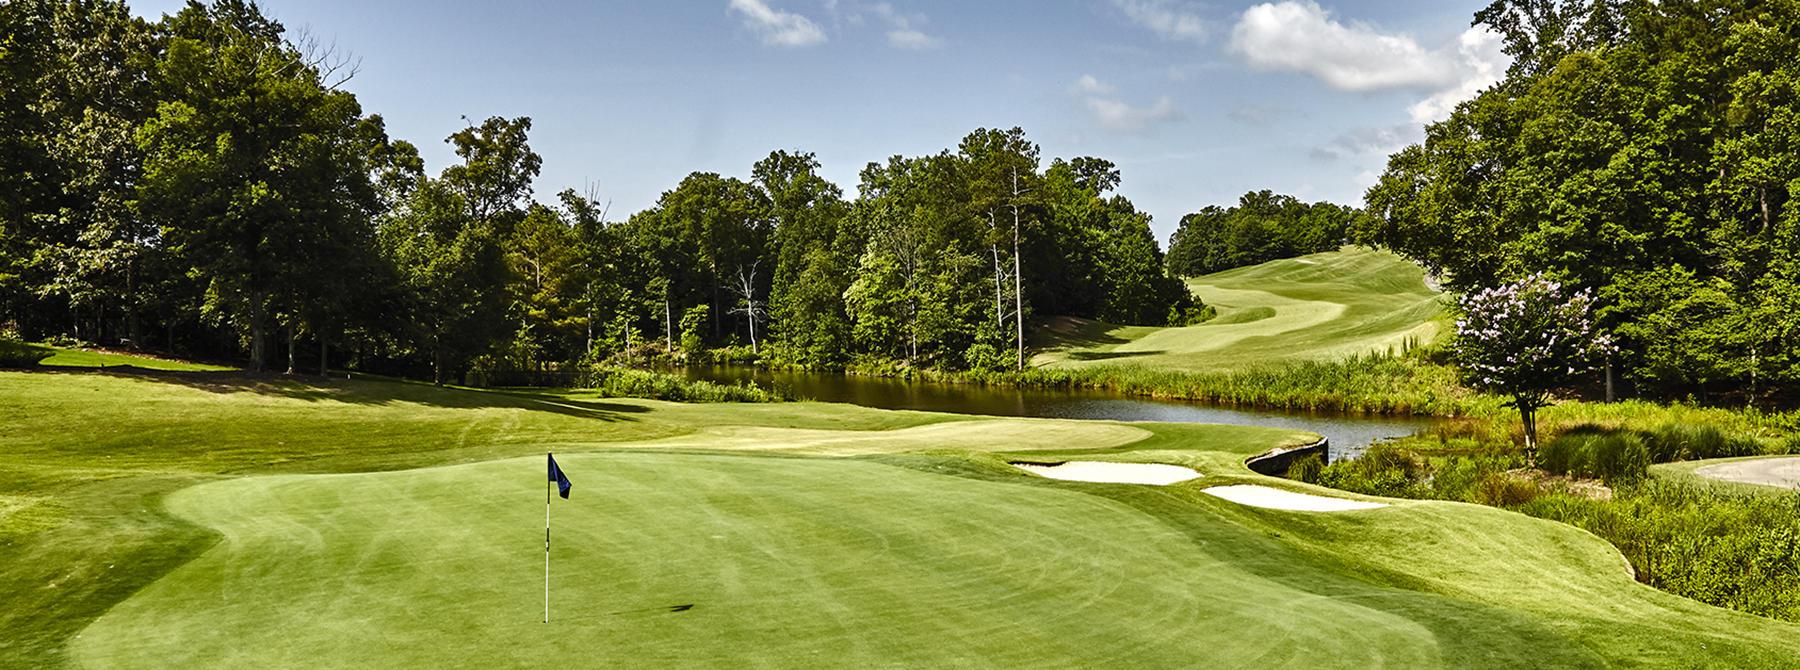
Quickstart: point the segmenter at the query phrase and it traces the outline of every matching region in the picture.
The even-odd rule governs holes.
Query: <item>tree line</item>
[[[0,8],[0,321],[27,338],[60,337],[248,359],[252,368],[327,369],[335,365],[453,380],[472,368],[504,369],[653,356],[681,357],[720,347],[767,362],[825,368],[867,363],[951,369],[1021,367],[1034,318],[1061,314],[1156,326],[1198,313],[1184,285],[1169,274],[1146,215],[1116,191],[1122,177],[1114,163],[1091,157],[1045,160],[1021,129],[978,129],[941,153],[870,163],[861,171],[854,198],[821,176],[812,153],[776,150],[750,168],[748,178],[692,173],[645,210],[614,221],[600,194],[567,189],[545,204],[532,191],[543,161],[530,147],[531,119],[494,117],[471,123],[446,139],[459,160],[432,176],[412,143],[392,137],[344,86],[355,77],[355,61],[277,23],[248,0],[197,1],[155,22],[134,18],[124,3],[111,0],[16,0]]]
[[[1438,272],[1453,290],[1470,292],[1539,273],[1594,294],[1598,324],[1616,346],[1607,377],[1652,396],[1768,401],[1800,379],[1800,201],[1793,199],[1800,157],[1800,3],[1682,0],[1669,2],[1497,0],[1475,18],[1501,35],[1514,61],[1504,80],[1426,128],[1426,140],[1390,156],[1386,171],[1365,198],[1374,218],[1353,233],[1361,240],[1388,246]]]
[[[1167,260],[1170,272],[1178,276],[1196,276],[1279,259],[1335,250],[1346,242],[1350,232],[1364,215],[1356,208],[1325,202],[1305,203],[1292,196],[1276,194],[1268,190],[1247,192],[1232,207],[1210,206],[1184,216],[1171,240]]]

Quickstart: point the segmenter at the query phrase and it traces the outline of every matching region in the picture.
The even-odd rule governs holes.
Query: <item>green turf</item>
[[[1445,327],[1440,295],[1424,283],[1422,269],[1388,252],[1350,247],[1341,250],[1270,262],[1190,279],[1189,289],[1219,312],[1214,319],[1194,326],[1175,328],[1128,326],[1073,320],[1053,324],[1033,362],[1039,366],[1078,367],[1105,365],[1137,365],[1151,368],[1208,371],[1239,369],[1260,364],[1302,360],[1333,360],[1361,354],[1395,352],[1433,341]]]
[[[1310,514],[1249,509],[1199,493],[1210,484],[1255,482],[1346,496],[1248,473],[1243,456],[1313,435],[1248,427],[995,419],[814,404],[698,405],[596,399],[583,393],[501,394],[362,380],[313,384],[193,374],[0,373],[0,594],[0,667],[177,667],[520,666],[559,652],[583,666],[970,666],[1571,667],[1622,665],[1773,667],[1800,660],[1800,628],[1697,604],[1635,584],[1612,547],[1572,527],[1478,506],[1418,501],[1354,513]],[[1041,460],[1071,457],[1185,463],[1207,476],[1167,488],[1048,481],[1005,466],[1007,452]],[[573,499],[556,501],[557,622],[541,625],[543,451],[554,449],[577,485]]]
[[[169,371],[222,371],[234,369],[229,367],[139,354],[87,349],[77,349],[37,345],[43,348],[53,350],[54,354],[39,363],[43,366],[59,367],[92,368],[129,366],[150,370]]]

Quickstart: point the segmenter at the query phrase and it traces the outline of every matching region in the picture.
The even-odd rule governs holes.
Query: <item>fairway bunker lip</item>
[[[1022,470],[1047,478],[1070,481],[1151,485],[1167,485],[1195,479],[1204,476],[1199,471],[1183,466],[1158,463],[1140,463],[1097,461],[1064,461],[1048,463],[1038,462],[1019,461],[1008,463]]]
[[[1389,504],[1345,499],[1290,491],[1266,486],[1247,484],[1206,487],[1202,492],[1237,504],[1255,507],[1288,511],[1328,512],[1361,510],[1387,507]]]

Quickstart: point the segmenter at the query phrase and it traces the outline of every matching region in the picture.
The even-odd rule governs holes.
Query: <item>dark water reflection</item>
[[[772,372],[745,366],[718,366],[688,368],[688,378],[727,383],[749,382],[806,399],[854,404],[868,407],[1007,416],[1253,425],[1312,431],[1330,438],[1331,460],[1355,456],[1374,442],[1413,434],[1433,425],[1434,419],[1220,408],[1191,402],[1137,398],[1099,390],[1045,390],[934,383],[820,373]]]

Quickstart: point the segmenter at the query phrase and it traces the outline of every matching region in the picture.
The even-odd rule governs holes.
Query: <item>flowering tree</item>
[[[1597,333],[1592,315],[1593,300],[1588,290],[1566,293],[1563,286],[1538,274],[1521,280],[1466,295],[1459,302],[1461,315],[1456,324],[1455,354],[1467,380],[1477,388],[1510,396],[1524,423],[1527,452],[1535,452],[1537,441],[1535,410],[1548,404],[1550,391],[1566,385],[1571,377],[1592,370],[1611,348],[1607,336]]]

